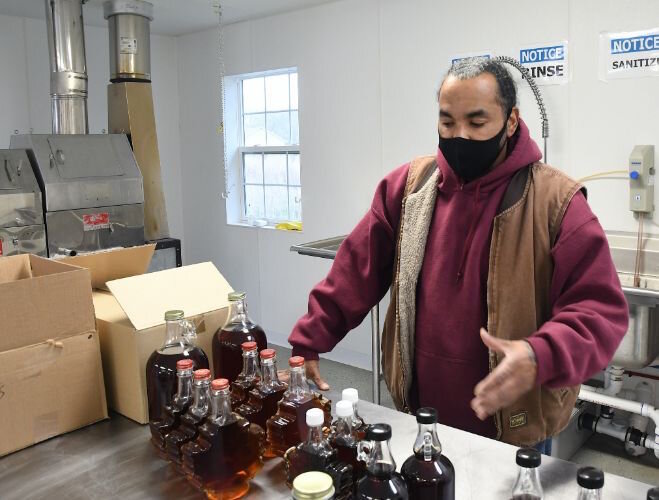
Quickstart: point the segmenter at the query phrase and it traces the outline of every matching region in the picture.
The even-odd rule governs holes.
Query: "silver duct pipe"
[[[57,134],[88,134],[87,97],[87,80],[82,6],[83,0],[45,0],[50,65],[51,73],[50,85],[52,118],[52,133]]]
[[[149,2],[141,0],[109,0],[104,3],[104,18],[108,20],[110,41],[110,78],[112,83],[127,82],[151,82],[150,55],[150,23],[153,19],[153,5]]]

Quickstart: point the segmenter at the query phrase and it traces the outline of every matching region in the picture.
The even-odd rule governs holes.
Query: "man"
[[[441,423],[518,445],[538,445],[560,431],[568,422],[579,384],[607,365],[627,329],[628,311],[603,229],[587,204],[583,188],[556,169],[540,163],[541,153],[518,114],[515,83],[501,62],[469,58],[453,65],[439,90],[439,147],[436,157],[419,158],[387,175],[377,188],[371,208],[341,246],[328,276],[310,292],[308,313],[297,322],[289,338],[295,355],[305,356],[307,375],[324,391],[329,388],[318,370],[318,353],[330,351],[391,288],[392,298],[383,333],[383,374],[397,407],[405,411],[428,405],[436,408]]]

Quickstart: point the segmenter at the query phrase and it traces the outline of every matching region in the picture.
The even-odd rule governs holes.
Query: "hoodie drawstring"
[[[459,282],[463,276],[468,252],[471,246],[475,233],[477,225],[480,219],[480,214],[478,211],[479,198],[481,185],[480,181],[477,182],[474,200],[472,207],[472,221],[463,250],[460,267],[459,268],[456,281]]]

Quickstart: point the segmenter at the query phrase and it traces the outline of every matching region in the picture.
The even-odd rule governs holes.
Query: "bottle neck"
[[[275,358],[262,360],[261,366],[262,372],[262,377],[260,387],[265,392],[273,392],[281,388],[283,385],[279,380],[277,372],[277,367]]]
[[[360,416],[358,412],[358,402],[356,401],[352,403],[353,407],[353,411],[352,422],[353,427],[357,427],[362,425],[363,424],[363,420]]]
[[[286,399],[289,400],[299,402],[311,400],[312,395],[307,382],[304,370],[304,366],[301,367],[295,367],[291,368],[290,373],[289,385],[286,394]]]
[[[319,445],[323,443],[325,439],[322,430],[322,425],[317,426],[310,426],[308,431],[307,442],[309,444],[315,445]]]
[[[244,299],[240,300],[230,301],[231,313],[231,317],[230,322],[233,323],[245,323],[245,324],[249,322],[245,300]]]
[[[413,448],[415,454],[417,458],[426,461],[430,461],[441,455],[442,448],[436,430],[436,424],[418,424],[418,433]]]
[[[358,460],[365,462],[367,471],[371,475],[382,478],[387,478],[392,476],[396,469],[396,464],[390,449],[388,441],[362,441],[358,443],[358,452],[357,456]]]
[[[339,417],[335,424],[335,438],[342,442],[341,443],[349,445],[356,443],[356,437],[354,433],[353,419],[352,415],[348,417]]]
[[[589,489],[581,487],[580,488],[578,500],[602,500],[602,489]]]
[[[193,389],[194,393],[194,400],[193,405],[190,410],[196,417],[202,417],[208,414],[209,409],[210,389],[209,391],[210,381],[208,380],[202,380],[200,381],[195,381]]]
[[[520,465],[517,479],[513,488],[513,499],[533,497],[542,498],[543,496],[543,492],[539,477],[539,472],[537,467],[532,468],[522,467]]]
[[[183,339],[181,323],[179,320],[166,320],[166,335],[165,346],[172,344],[178,343],[182,343],[184,339]]]
[[[176,398],[176,403],[183,403],[188,402],[192,395],[192,370],[185,370],[178,373],[178,388]]]
[[[258,363],[257,351],[256,350],[252,351],[243,351],[243,367],[239,377],[248,380],[252,380],[256,378],[260,378],[261,375]]]
[[[210,420],[218,426],[224,426],[234,422],[236,418],[232,411],[231,404],[231,400],[229,388],[217,391],[212,391],[211,401],[212,405]]]

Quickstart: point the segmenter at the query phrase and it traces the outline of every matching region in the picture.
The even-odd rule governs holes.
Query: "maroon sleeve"
[[[409,165],[405,165],[395,170],[382,180],[378,186],[370,209],[340,246],[332,266],[326,278],[314,287],[309,296],[308,311],[295,325],[288,339],[293,348],[293,354],[303,356],[307,359],[318,359],[318,353],[329,352],[352,329],[359,325],[371,308],[380,301],[391,284],[396,241],[396,234],[399,223],[402,201]]]
[[[536,355],[538,365],[537,382],[549,388],[557,388],[580,384],[607,366],[626,332],[628,324],[628,308],[611,255],[606,236],[597,218],[591,211],[583,194],[578,193],[571,202],[566,212],[552,253],[554,267],[551,290],[552,318],[528,339]]]

